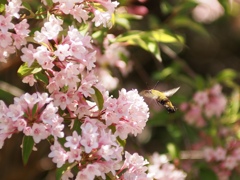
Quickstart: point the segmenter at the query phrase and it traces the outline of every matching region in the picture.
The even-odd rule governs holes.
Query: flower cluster
[[[181,110],[185,112],[185,117],[184,115],[185,121],[189,124],[190,124],[194,125],[198,127],[204,127],[206,123],[205,118],[220,117],[220,115],[224,112],[227,102],[226,97],[222,94],[221,89],[221,85],[217,84],[211,88],[204,91],[200,91],[196,93],[195,94],[193,98],[193,103],[183,103],[181,106]]]
[[[14,98],[14,103],[8,106],[0,100],[0,149],[4,144],[5,139],[10,138],[13,134],[21,132],[26,136],[30,136],[35,144],[47,138],[52,138],[49,156],[59,169],[65,164],[69,165],[63,173],[62,179],[68,179],[74,176],[78,179],[92,179],[99,177],[106,179],[109,173],[117,179],[148,179],[146,172],[148,162],[136,153],[131,156],[127,151],[123,162],[123,146],[119,143],[120,139],[125,140],[130,134],[135,135],[141,133],[149,117],[149,109],[143,98],[139,95],[137,90],[126,91],[125,89],[119,90],[119,98],[113,98],[105,88],[96,75],[96,68],[97,52],[90,35],[82,33],[74,25],[65,30],[64,21],[57,15],[70,14],[79,22],[87,22],[91,17],[96,27],[102,25],[106,27],[111,25],[110,19],[118,3],[107,0],[95,0],[91,1],[83,0],[60,1],[54,0],[41,29],[33,32],[32,42],[27,45],[25,39],[29,33],[26,19],[15,25],[11,23],[12,17],[20,18],[19,9],[24,8],[18,0],[9,0],[5,15],[0,15],[2,22],[0,28],[1,32],[8,37],[0,42],[0,50],[9,51],[13,45],[22,51],[21,59],[24,63],[20,70],[24,82],[32,86],[40,80],[44,83],[47,93],[35,93],[31,95],[27,93],[18,98]],[[120,44],[111,44],[109,39],[104,43],[105,53],[101,57],[98,64],[102,65],[106,62],[120,68],[125,73],[126,64],[119,60],[119,55],[113,54],[115,52],[128,56],[126,48],[119,48]],[[75,166],[79,171],[74,174],[71,170]],[[14,33],[21,36],[17,37],[12,34],[7,34],[14,29]],[[7,38],[15,38],[14,42]],[[46,6],[48,2],[42,1]],[[22,71],[22,67],[28,71]]]
[[[157,180],[183,180],[186,178],[186,174],[182,171],[177,169],[176,168],[173,164],[169,163],[169,161],[166,155],[159,155],[158,153],[154,153],[150,158],[150,163],[152,164],[148,166],[148,176]]]
[[[97,125],[97,121],[94,121],[94,119],[87,119],[81,126],[82,132],[80,136],[75,130],[72,135],[66,137],[66,142],[64,143],[64,147],[60,145],[57,140],[51,147],[51,152],[49,155],[57,165],[57,167],[61,167],[66,161],[78,165],[79,171],[77,175],[77,179],[94,179],[96,175],[106,179],[105,174],[110,172],[114,173],[119,167],[119,164],[122,160],[121,152],[123,151],[123,148],[117,143],[116,138],[110,131],[106,131]],[[72,174],[69,169],[63,176],[64,178],[71,177]]]
[[[97,78],[91,70],[95,67],[95,52],[92,47],[91,42],[91,37],[86,35],[84,37],[75,27],[69,27],[66,37],[62,36],[62,40],[59,42],[58,36],[62,29],[61,25],[64,22],[53,15],[51,15],[48,21],[44,23],[44,25],[40,32],[36,30],[34,39],[41,45],[36,48],[31,44],[22,49],[23,54],[21,57],[22,61],[27,63],[30,68],[36,61],[43,70],[49,81],[47,88],[53,98],[55,105],[60,107],[63,110],[67,108],[72,111],[76,110],[77,105],[80,98],[78,97],[82,94],[86,97],[94,93],[92,86],[97,83]],[[33,85],[35,81],[34,77],[32,74],[23,78],[23,82]],[[52,42],[56,42],[53,45]]]
[[[130,153],[126,152],[125,153],[125,160],[123,165],[120,170],[120,172],[125,170],[124,174],[119,178],[121,179],[128,180],[132,179],[147,180],[151,180],[151,178],[147,177],[147,173],[146,172],[148,168],[144,165],[146,165],[150,163],[146,160],[144,160],[144,158],[136,153],[135,152],[132,156]]]
[[[53,4],[55,2],[54,11],[59,11],[65,14],[69,14],[80,23],[85,22],[92,16],[95,16],[92,18],[92,22],[94,22],[96,27],[102,25],[105,27],[111,26],[111,22],[110,21],[115,10],[115,9],[119,3],[116,1],[112,2],[111,0],[94,0],[90,1],[86,0],[69,0],[65,1],[59,0],[53,0]],[[47,3],[45,0],[44,3],[47,7]],[[101,5],[101,7],[98,6]]]
[[[239,147],[240,143],[239,141],[231,140],[226,146],[226,147],[219,146],[215,148],[209,147],[205,147],[203,151],[205,160],[211,165],[213,169],[216,173],[221,179],[228,179],[230,176],[233,170],[239,167],[240,161],[240,149]]]
[[[65,135],[62,131],[64,127],[63,123],[63,118],[57,114],[58,108],[53,105],[52,98],[49,98],[47,93],[40,94],[35,92],[33,95],[27,94],[22,95],[20,98],[14,98],[14,104],[11,104],[8,108],[3,101],[0,101],[1,106],[0,113],[0,132],[1,136],[0,141],[0,147],[2,147],[6,138],[10,138],[14,133],[23,132],[27,136],[32,136],[35,143],[39,143],[42,140],[46,139],[51,135],[56,138],[61,138]]]
[[[121,169],[119,164],[122,160],[121,152],[124,150],[117,142],[118,137],[125,139],[130,132],[135,135],[141,132],[145,125],[148,117],[148,107],[144,102],[142,97],[138,95],[138,91],[134,90],[127,92],[123,89],[118,93],[120,94],[118,100],[109,96],[105,102],[105,107],[100,116],[94,117],[92,116],[97,113],[92,112],[92,114],[85,114],[85,117],[82,117],[81,134],[78,134],[75,130],[71,136],[66,137],[66,143],[64,144],[64,148],[56,141],[51,147],[51,152],[48,157],[53,158],[53,162],[57,163],[57,167],[61,167],[67,160],[70,163],[78,163],[80,171],[77,176],[80,179],[93,179],[96,175],[105,178],[105,174],[111,172],[116,175],[118,168],[120,172],[124,169],[129,168],[128,175],[127,172],[123,176],[133,176],[137,174],[140,176],[145,176],[146,169],[141,170],[134,170],[128,166],[130,166],[130,162],[126,162]],[[65,176],[73,176],[69,170]],[[109,129],[114,126],[115,134]],[[130,154],[126,154],[126,159],[130,158]],[[147,163],[143,163],[138,166],[143,166]],[[87,112],[86,108],[82,113]],[[70,148],[67,151],[66,148]],[[138,155],[134,155],[133,158]],[[135,167],[139,169],[141,167]]]
[[[102,116],[106,121],[106,125],[113,125],[116,129],[116,130],[115,134],[118,136],[122,139],[126,139],[128,135],[130,133],[136,136],[139,133],[141,133],[146,124],[146,123],[149,116],[148,110],[149,111],[148,107],[144,102],[143,98],[138,94],[137,90],[128,91],[128,92],[124,89],[122,89],[119,93],[119,97],[118,99],[114,98],[107,98],[105,102],[104,101],[105,112],[103,116]]]
[[[6,60],[9,56],[11,54],[15,53],[17,48],[19,50],[22,46],[27,44],[26,37],[28,37],[29,31],[30,33],[29,26],[26,19],[20,20],[19,17],[20,19],[19,11],[21,7],[21,0],[9,0],[7,5],[5,5],[5,15],[1,14],[0,17],[0,40],[1,38],[0,45],[0,62],[7,62]],[[14,20],[15,24],[13,22]]]

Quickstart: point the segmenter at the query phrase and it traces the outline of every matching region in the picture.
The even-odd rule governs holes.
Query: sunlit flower
[[[192,13],[193,13],[193,17],[196,21],[206,23],[210,23],[214,21],[220,17],[224,14],[224,10],[220,3],[216,0],[196,0],[197,3],[199,3],[194,9]]]

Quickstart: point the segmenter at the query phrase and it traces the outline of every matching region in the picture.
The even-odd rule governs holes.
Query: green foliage
[[[44,83],[44,84],[48,84],[49,80],[48,82],[48,78],[47,75],[42,72],[39,72],[35,73],[35,74],[32,72],[34,74],[34,78]],[[39,68],[38,70],[40,70]]]
[[[8,104],[12,103],[12,101],[14,97],[15,96],[10,93],[10,92],[0,89],[0,100],[2,100],[6,103]]]
[[[126,33],[122,34],[117,37],[115,41],[118,42],[124,42],[130,45],[138,46],[149,52],[153,54],[157,60],[162,61],[162,59],[160,55],[159,44],[160,43],[166,44],[167,45],[182,46],[183,44],[183,39],[182,37],[178,35],[172,34],[168,31],[164,29],[158,29],[160,30],[146,31],[136,31],[138,30],[133,31],[129,31]]]
[[[56,179],[57,180],[61,180],[61,178],[64,172],[70,168],[71,168],[71,165],[73,164],[65,163],[62,167],[58,168],[57,167],[56,173],[56,177],[55,175]]]
[[[24,136],[22,146],[22,157],[24,165],[26,165],[30,156],[31,153],[34,145],[34,141],[32,136]]]
[[[100,91],[95,87],[93,87],[93,88],[95,92],[92,96],[92,97],[97,104],[99,110],[100,112],[103,108],[103,105],[104,101],[103,97]]]
[[[172,156],[170,157],[174,159],[179,157],[179,151],[176,145],[172,143],[168,143],[167,146],[167,148],[169,155]]]
[[[0,6],[0,13],[4,12],[5,10],[5,5],[1,3]]]
[[[212,172],[214,171],[206,167],[201,167],[199,171],[199,179],[204,180],[218,180],[218,178],[216,174],[214,173],[216,172]]]
[[[143,18],[141,16],[125,13],[117,13],[115,16],[115,20],[116,24],[121,26],[128,30],[132,29],[131,28],[131,20],[139,20]]]
[[[28,65],[29,64],[25,63],[21,65],[18,70],[18,74],[23,77],[33,74],[35,74],[41,71],[43,69],[37,64],[39,63],[33,63],[32,66],[28,67]]]
[[[81,127],[80,129],[81,123],[78,119],[75,119],[73,127],[73,132],[74,130],[77,131],[79,134],[81,131]]]

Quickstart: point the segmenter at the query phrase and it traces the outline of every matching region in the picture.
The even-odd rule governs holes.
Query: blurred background
[[[240,42],[240,2],[236,0],[213,0],[209,1],[199,0],[194,1],[186,0],[120,0],[121,6],[117,13],[115,25],[109,32],[116,37],[124,33],[127,38],[129,31],[138,30],[144,33],[138,36],[146,42],[155,42],[144,34],[156,30],[164,30],[162,38],[156,39],[157,46],[160,50],[159,55],[150,49],[144,49],[142,45],[132,43],[128,40],[118,39],[118,43],[123,44],[128,52],[124,57],[119,59],[123,66],[104,66],[117,82],[115,87],[111,88],[111,94],[117,97],[119,89],[124,88],[129,90],[136,89],[140,91],[153,88],[160,91],[166,91],[173,88],[180,87],[179,91],[169,98],[178,109],[176,113],[170,114],[153,100],[145,98],[150,108],[150,118],[147,126],[142,134],[136,137],[130,137],[127,142],[127,150],[131,152],[138,152],[143,155],[147,156],[155,152],[162,154],[168,154],[175,165],[188,173],[188,179],[218,179],[217,173],[211,163],[207,163],[201,150],[205,147],[230,147],[228,137],[235,142],[239,143],[239,110],[238,106],[239,100]],[[49,143],[43,141],[36,147],[40,147],[37,152],[33,152],[26,168],[22,164],[20,147],[22,139],[22,135],[16,135],[7,140],[0,152],[0,170],[1,178],[10,180],[21,179],[29,180],[34,179],[54,179],[54,166],[47,156],[49,149]],[[221,85],[221,93],[228,100],[223,110],[219,108],[220,115],[213,117],[204,117],[205,125],[199,126],[186,120],[187,109],[181,108],[184,104],[194,104],[194,93],[208,91],[217,84]],[[13,102],[13,96],[19,96],[25,92],[33,93],[42,87],[30,87],[23,83],[17,72],[21,64],[18,54],[13,54],[6,63],[0,63],[0,98],[9,104]],[[227,176],[230,180],[240,176],[238,163]],[[227,136],[220,136],[217,132],[223,129],[218,128],[227,127]],[[217,119],[220,125],[212,124]],[[233,113],[232,106],[236,109]],[[95,42],[99,43],[97,37]],[[104,65],[100,62],[98,66]]]

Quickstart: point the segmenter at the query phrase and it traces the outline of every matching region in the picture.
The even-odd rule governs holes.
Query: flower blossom
[[[30,31],[29,28],[29,24],[28,24],[26,19],[25,19],[21,21],[17,20],[17,23],[13,23],[16,18],[18,19],[19,18],[19,14],[18,13],[21,7],[21,1],[19,0],[9,0],[7,5],[6,3],[5,8],[5,13],[4,15],[0,15],[0,40],[1,38],[0,47],[0,62],[8,62],[6,61],[10,54],[16,53],[16,49],[20,49],[24,44],[25,46],[27,42],[26,40],[26,36],[27,38]]]
[[[148,107],[141,96],[138,94],[137,90],[132,90],[127,92],[125,89],[121,89],[123,90],[119,91],[119,95],[118,99],[113,98],[109,97],[104,103],[104,107],[106,108],[105,112],[103,116],[106,121],[106,124],[109,125],[113,124],[116,128],[116,135],[120,137],[122,139],[126,139],[128,135],[128,134],[132,134],[136,136],[139,133],[141,133],[146,124],[146,122],[149,116],[149,111]]]
[[[214,21],[220,17],[224,14],[224,10],[220,3],[216,0],[210,0],[212,1],[206,0],[196,0],[199,4],[195,7],[192,13],[193,13],[193,16],[196,21],[206,23],[210,23]]]
[[[177,169],[176,168],[173,164],[170,164],[168,158],[164,155],[160,155],[156,153],[155,153],[151,156],[150,161],[151,164],[148,167],[148,176],[149,178],[153,178],[159,180],[183,180],[186,178],[186,174],[182,171]]]
[[[1,100],[1,103],[3,107],[0,111],[0,117],[3,117],[0,123],[1,129],[0,127],[1,140],[2,144],[6,138],[10,138],[12,134],[17,133],[21,131],[27,136],[32,136],[35,143],[37,143],[51,135],[55,137],[63,137],[64,133],[62,131],[64,127],[62,123],[63,119],[57,113],[58,108],[53,106],[52,99],[48,97],[46,93],[41,94],[37,93],[32,94],[34,95],[26,94],[23,95],[19,98],[14,98],[14,104],[12,104],[7,108]]]
[[[148,178],[146,173],[147,169],[146,165],[150,163],[146,160],[144,160],[144,158],[136,153],[135,153],[131,155],[130,153],[126,152],[125,153],[125,160],[123,166],[121,168],[122,170],[126,169],[126,172],[122,175],[123,177],[123,179],[142,179],[149,180],[152,178]]]
[[[218,84],[217,84],[212,87],[212,88],[204,90],[205,91],[200,91],[194,94],[192,103],[183,103],[181,106],[181,110],[185,112],[185,113],[184,117],[186,122],[188,122],[188,124],[194,125],[198,127],[202,127],[206,125],[206,121],[204,119],[215,117],[220,117],[222,113],[223,113],[225,109],[227,104],[227,100],[225,96],[223,95],[221,91],[222,87]]]

